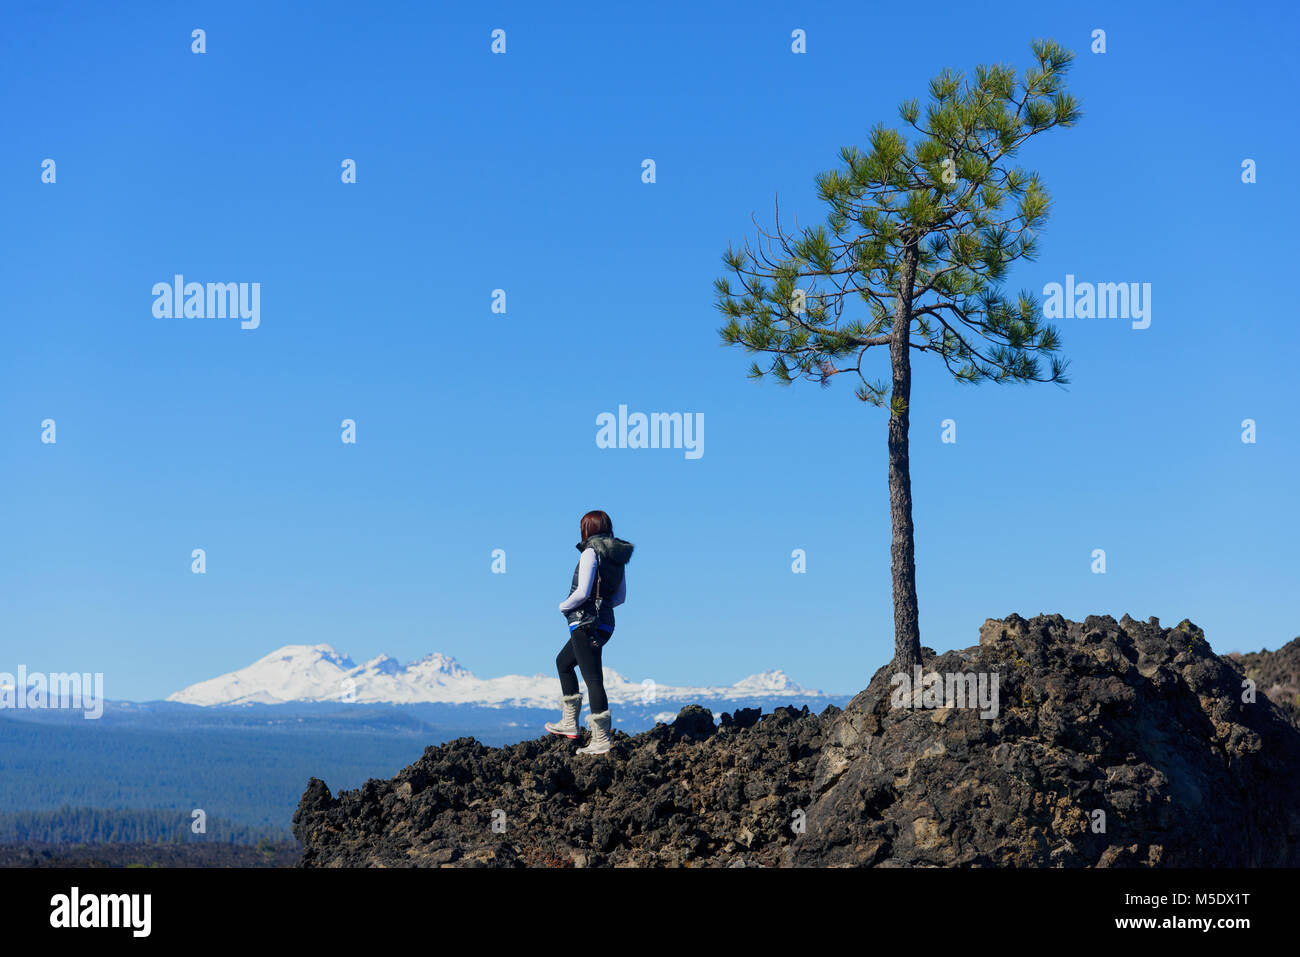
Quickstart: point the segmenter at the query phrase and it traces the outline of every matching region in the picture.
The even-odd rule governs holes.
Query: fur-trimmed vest
[[[614,623],[613,607],[603,601],[598,619],[595,610],[595,601],[598,577],[600,598],[607,599],[617,592],[624,576],[624,567],[630,559],[634,549],[634,544],[605,533],[599,533],[589,537],[585,543],[579,543],[575,546],[580,553],[589,547],[595,551],[597,561],[592,573],[591,590],[585,602],[565,615],[570,624],[594,621],[612,627]],[[578,588],[581,557],[574,571],[570,588],[570,594]]]

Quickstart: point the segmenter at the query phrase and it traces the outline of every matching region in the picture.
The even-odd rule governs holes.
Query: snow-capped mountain
[[[451,658],[437,652],[404,665],[384,654],[359,666],[327,644],[311,645],[287,645],[244,668],[190,686],[169,696],[166,700],[197,705],[265,704],[326,701],[406,704],[436,702],[498,707],[553,707],[560,692],[558,677],[540,674],[478,678]],[[610,702],[640,704],[694,700],[734,700],[759,697],[804,701],[825,697],[818,691],[807,691],[778,670],[751,675],[729,686],[709,687],[668,686],[651,681],[633,682],[608,667],[604,669],[606,692]]]

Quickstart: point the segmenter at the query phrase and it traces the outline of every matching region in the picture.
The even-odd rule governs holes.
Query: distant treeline
[[[62,844],[136,843],[201,843],[250,844],[293,841],[292,834],[288,830],[269,826],[251,826],[211,817],[205,820],[206,832],[198,835],[191,831],[193,820],[189,811],[164,809],[152,810],[120,810],[64,807],[54,811],[27,811],[0,813],[0,843],[40,842]]]
[[[189,842],[256,841],[261,835],[288,836],[293,815],[311,776],[326,781],[333,794],[363,786],[369,778],[387,779],[420,757],[426,747],[469,735],[490,746],[502,746],[543,735],[542,722],[555,716],[548,710],[433,704],[396,706],[344,705],[201,708],[163,703],[130,706],[109,702],[101,719],[86,720],[75,712],[0,710],[0,842]],[[619,728],[630,733],[654,726],[656,714],[680,710],[675,704],[630,705],[619,711]],[[120,815],[116,818],[76,817],[65,808],[175,808],[151,819],[143,812],[91,812]],[[766,711],[785,700],[756,699],[742,702],[707,702],[720,711],[758,705]],[[195,807],[208,812],[207,835],[191,835],[188,814]]]
[[[179,868],[260,868],[293,867],[301,860],[302,848],[296,843],[261,842],[251,845],[203,842],[178,844],[163,842],[132,843],[55,844],[36,842],[0,844],[0,868],[149,868],[156,867]]]
[[[319,776],[335,789],[360,787],[369,777],[387,778],[419,757],[434,735],[415,735],[407,731],[339,733],[334,722],[295,721],[291,731],[286,725],[215,728],[187,727],[166,713],[125,728],[111,718],[62,723],[46,720],[18,720],[0,711],[0,815],[68,808],[175,808],[172,818],[149,833],[161,835],[174,825],[182,837],[189,835],[188,810],[202,807],[208,814],[208,840],[214,839],[216,819],[243,824],[253,833],[288,833],[295,808],[311,776]]]

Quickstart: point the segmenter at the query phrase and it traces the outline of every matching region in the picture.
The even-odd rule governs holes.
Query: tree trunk
[[[892,378],[891,411],[888,428],[888,466],[891,524],[891,571],[895,634],[894,668],[911,675],[913,665],[921,663],[918,599],[916,586],[914,534],[909,456],[909,428],[911,383],[910,346],[911,305],[918,251],[914,245],[905,252],[890,348]]]

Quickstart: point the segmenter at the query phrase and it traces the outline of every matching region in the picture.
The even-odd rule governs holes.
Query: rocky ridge
[[[686,706],[674,722],[631,737],[616,731],[614,751],[602,759],[577,756],[568,740],[540,738],[496,750],[467,737],[433,748],[393,778],[333,796],[324,782],[312,778],[294,817],[294,832],[305,849],[301,866],[1300,866],[1300,730],[1265,694],[1248,701],[1241,662],[1214,655],[1199,627],[1093,616],[1080,623],[1057,616],[1011,617],[984,623],[978,646],[940,655],[924,649],[924,671],[944,676],[998,676],[998,709],[957,707],[960,702],[902,698],[887,666],[843,709],[780,708],[761,717],[754,709],[722,714],[719,726],[703,707]],[[1271,678],[1275,658],[1251,658],[1248,666]]]
[[[1259,690],[1291,716],[1292,721],[1300,727],[1300,636],[1273,652],[1232,653],[1227,656],[1245,676],[1256,681]]]

